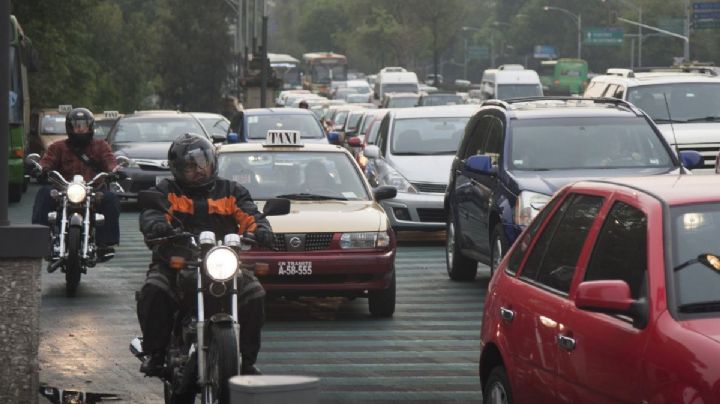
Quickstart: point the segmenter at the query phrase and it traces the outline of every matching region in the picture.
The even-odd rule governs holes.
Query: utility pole
[[[268,76],[268,67],[269,63],[268,58],[268,41],[267,37],[268,31],[268,18],[267,5],[265,4],[265,0],[262,0],[262,13],[263,11],[262,20],[262,35],[261,70],[261,107],[266,108],[266,99]]]

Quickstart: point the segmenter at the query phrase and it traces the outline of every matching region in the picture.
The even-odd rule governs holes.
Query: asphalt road
[[[321,379],[321,402],[371,402],[480,403],[481,399],[477,373],[480,322],[488,277],[487,268],[482,269],[474,283],[451,282],[446,275],[442,233],[400,234],[401,243],[397,255],[397,308],[393,318],[380,320],[369,317],[366,300],[328,299],[309,298],[292,301],[277,300],[269,303],[258,366],[267,374],[288,374],[316,376]],[[58,272],[42,275],[40,379],[44,385],[97,393],[113,393],[125,402],[152,403],[162,402],[162,387],[157,379],[144,378],[138,371],[139,363],[128,351],[128,343],[139,331],[135,313],[134,293],[142,284],[149,257],[138,230],[137,211],[125,206],[121,219],[121,244],[114,259],[93,269],[83,278],[76,298],[66,298],[64,294],[64,275]],[[32,185],[20,204],[10,205],[9,216],[13,224],[28,223],[36,186]]]

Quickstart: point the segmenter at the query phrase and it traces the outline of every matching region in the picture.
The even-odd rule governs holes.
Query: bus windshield
[[[347,81],[347,69],[345,65],[334,63],[328,63],[322,63],[313,65],[312,70],[312,77],[314,82],[319,83],[329,83],[332,81]]]

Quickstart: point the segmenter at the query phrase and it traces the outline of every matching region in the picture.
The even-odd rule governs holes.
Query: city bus
[[[331,91],[331,85],[333,81],[347,81],[347,60],[344,55],[328,52],[314,52],[312,53],[307,53],[303,55],[303,88],[322,95],[329,96]]]
[[[583,94],[588,82],[588,65],[586,61],[581,59],[565,58],[560,58],[562,59],[542,61],[539,71],[540,78],[546,95],[564,95]]]
[[[36,57],[30,40],[24,33],[15,16],[10,16],[9,71],[10,75],[9,98],[9,123],[8,198],[8,202],[19,202],[27,184],[24,169],[24,162],[27,133],[29,128],[30,112],[30,102],[27,76],[28,72],[36,70]]]
[[[302,78],[300,64],[299,60],[289,55],[285,54],[268,53],[268,57],[270,65],[274,72],[276,77],[282,80],[283,86],[283,90],[298,89],[302,89]]]

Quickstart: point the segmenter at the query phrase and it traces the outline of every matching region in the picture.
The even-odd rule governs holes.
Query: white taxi
[[[396,239],[388,218],[378,201],[396,196],[396,188],[386,186],[372,189],[352,155],[340,146],[325,144],[303,144],[298,131],[274,131],[270,130],[264,143],[246,143],[222,145],[219,149],[219,176],[236,181],[248,189],[251,195],[261,209],[266,200],[279,197],[291,199],[291,211],[288,215],[268,217],[275,234],[274,249],[255,247],[244,253],[242,259],[247,262],[264,262],[269,264],[267,271],[256,271],[256,275],[270,296],[327,296],[368,297],[370,314],[379,317],[391,317],[395,308],[395,262]]]

